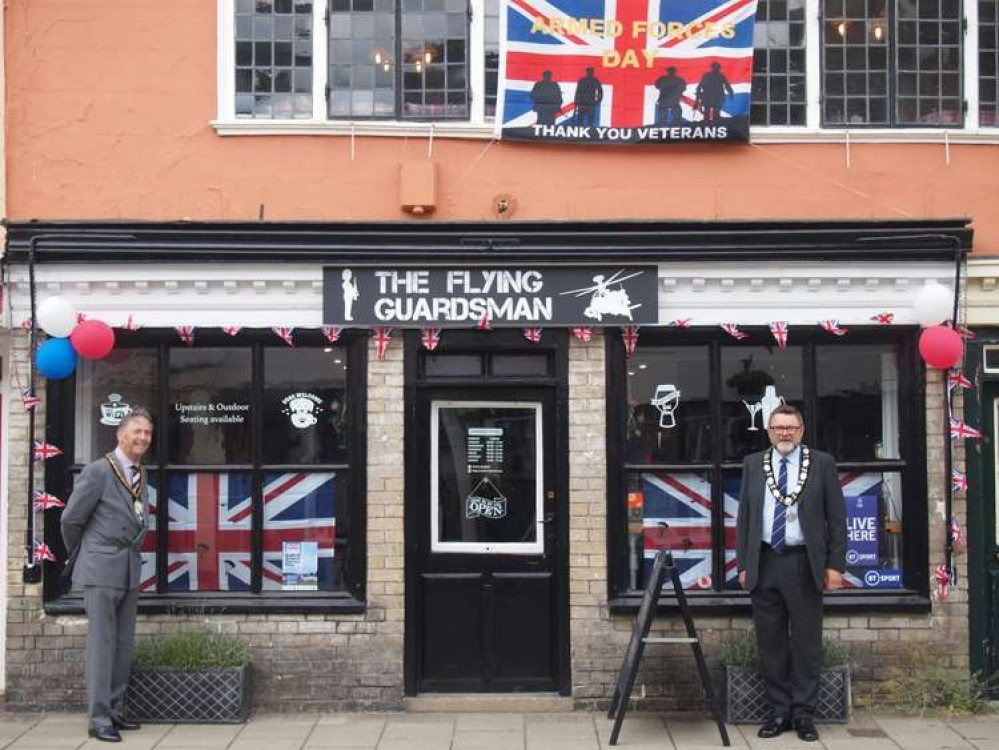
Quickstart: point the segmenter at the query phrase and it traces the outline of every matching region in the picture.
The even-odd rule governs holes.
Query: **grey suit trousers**
[[[89,722],[91,728],[112,726],[112,717],[120,717],[123,712],[123,702],[129,678],[134,645],[134,635],[139,590],[86,585],[84,589],[84,603],[88,621],[85,670]]]

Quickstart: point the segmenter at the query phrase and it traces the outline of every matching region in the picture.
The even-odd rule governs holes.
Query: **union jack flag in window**
[[[252,475],[247,472],[191,472],[174,474],[169,478],[167,589],[171,591],[248,591],[252,582],[251,553]],[[277,472],[263,474],[263,538],[262,589],[280,591],[283,587],[282,561],[284,542],[315,541],[318,546],[318,588],[325,591],[335,589],[334,570],[335,508],[338,483],[333,472]],[[150,531],[144,542],[141,590],[155,590],[155,509],[158,492],[150,485]]]
[[[657,551],[666,548],[670,549],[680,573],[681,582],[685,590],[711,589],[713,556],[712,531],[712,485],[704,475],[692,471],[657,475],[647,473],[641,475],[643,510],[643,547],[644,555],[643,580],[648,580]],[[725,588],[737,587],[736,530],[739,479],[735,477],[724,481],[724,550]]]
[[[496,127],[498,137],[562,142],[617,143],[748,140],[754,26],[757,0],[615,0],[507,0],[501,3],[501,60]]]

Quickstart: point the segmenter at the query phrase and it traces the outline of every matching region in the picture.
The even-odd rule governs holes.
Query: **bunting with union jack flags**
[[[501,3],[501,54],[496,124],[497,137],[535,141],[581,143],[657,143],[703,141],[748,140],[756,0],[506,0]]]
[[[166,589],[170,591],[205,591],[250,590],[252,582],[251,544],[252,528],[252,476],[246,472],[193,472],[171,475],[168,486],[168,544]],[[262,589],[279,590],[284,588],[283,563],[285,542],[314,541],[318,548],[318,588],[325,591],[334,588],[334,558],[336,485],[334,472],[267,472],[263,478],[263,522]],[[140,590],[156,590],[156,506],[159,494],[152,481],[149,488],[150,530],[143,542]]]

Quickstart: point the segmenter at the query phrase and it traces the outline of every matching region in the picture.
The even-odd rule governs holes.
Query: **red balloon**
[[[924,329],[919,340],[919,353],[929,367],[937,369],[948,369],[954,367],[961,361],[964,350],[964,342],[961,336],[952,328],[943,325],[939,325]]]
[[[97,320],[84,320],[75,327],[70,337],[71,342],[73,347],[80,356],[89,359],[100,359],[105,357],[113,350],[115,343],[115,336],[113,330],[104,322]]]

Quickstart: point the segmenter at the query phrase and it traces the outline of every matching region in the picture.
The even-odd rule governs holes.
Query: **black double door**
[[[562,449],[556,413],[556,388],[481,386],[473,388],[423,387],[413,395],[407,455],[407,687],[409,692],[470,692],[567,691],[567,589],[562,556],[567,524],[560,507],[557,451]]]

